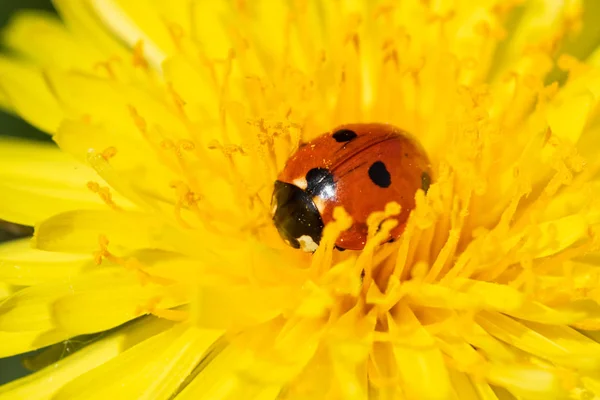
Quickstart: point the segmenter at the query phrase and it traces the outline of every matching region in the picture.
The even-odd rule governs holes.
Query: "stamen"
[[[113,201],[111,192],[110,191],[110,187],[106,186],[102,187],[96,182],[91,181],[87,183],[88,189],[95,193],[99,195],[102,200],[112,209],[116,211],[122,211],[122,209]]]
[[[218,140],[214,139],[208,145],[208,149],[213,150],[219,150],[228,158],[235,154],[246,155],[248,154],[247,150],[243,147],[239,145],[233,144],[226,145],[222,145]]]
[[[521,214],[511,227],[515,231],[522,229],[527,225],[536,221],[538,215],[545,210],[549,203],[562,188],[566,193],[587,181],[591,176],[585,168],[585,161],[577,152],[573,147],[567,146],[561,142],[554,136],[549,136],[548,141],[558,148],[554,163],[554,168],[556,172],[553,176],[546,184],[541,193],[534,201],[529,204],[527,210]],[[528,189],[522,194],[522,198],[531,192],[527,184],[523,179],[519,179],[520,185]],[[600,167],[600,162],[590,167],[593,171]],[[513,215],[516,209],[511,208],[517,204],[513,204],[508,208],[513,210]],[[516,177],[518,177],[518,169],[515,169]],[[504,229],[509,229],[507,224]],[[574,174],[579,172],[579,176]]]
[[[182,322],[188,320],[190,316],[190,312],[186,310],[162,309],[156,306],[162,301],[162,297],[158,296],[148,300],[146,304],[138,307],[135,313],[138,315],[147,314],[151,314],[159,318],[160,318],[176,322]]]
[[[459,371],[466,373],[470,375],[475,374],[474,379],[478,378],[483,379],[485,375],[485,372],[489,365],[485,358],[474,349],[466,343],[453,343],[455,342],[450,343],[437,337],[437,344],[445,355],[445,361],[452,367]]]
[[[149,70],[149,64],[145,57],[144,50],[144,44],[143,40],[140,40],[135,43],[132,50],[133,56],[133,67],[139,67],[145,70]]]
[[[105,235],[100,235],[98,239],[100,249],[93,254],[96,265],[101,265],[104,259],[105,259],[114,264],[122,266],[126,269],[136,273],[140,282],[141,286],[145,286],[148,282],[163,286],[168,286],[177,282],[175,280],[154,276],[145,270],[149,268],[141,263],[141,262],[133,257],[127,258],[117,257],[108,250],[109,241]]]
[[[582,256],[599,249],[600,245],[600,240],[594,231],[590,230],[591,237],[582,245],[567,249],[554,255],[550,256],[534,267],[528,263],[528,268],[524,268],[523,272],[511,283],[511,286],[518,288],[522,287],[530,278],[535,279],[535,274],[543,274],[547,273],[558,266],[572,259]]]
[[[186,104],[184,100],[182,98],[175,90],[172,83],[169,82],[167,85],[167,89],[169,94],[175,105],[179,115],[187,120],[187,116],[184,108]]]
[[[496,23],[492,25],[491,21],[483,20],[477,23],[474,28],[474,32],[486,38],[493,39],[498,41],[504,39],[508,33],[506,31],[500,24]]]
[[[492,12],[498,16],[496,17],[503,19],[504,17],[518,6],[520,6],[523,4],[523,0],[504,0],[501,2],[497,2],[491,9]]]
[[[177,198],[174,210],[176,220],[180,225],[186,229],[191,229],[192,227],[181,215],[181,210],[190,210],[196,218],[206,229],[219,234],[223,234],[223,231],[218,229],[212,222],[214,218],[210,214],[211,210],[205,210],[200,207],[201,195],[191,190],[187,184],[182,181],[172,181],[170,187],[175,189]]]
[[[93,254],[96,265],[101,265],[103,259],[108,251],[107,252],[107,247],[109,243],[108,238],[104,235],[100,235],[98,241],[99,241],[100,251],[96,252]]]
[[[439,275],[446,271],[456,252],[461,235],[464,226],[465,218],[468,214],[469,207],[472,196],[470,190],[462,202],[457,198],[455,198],[450,212],[451,221],[449,234],[445,244],[439,252],[433,265],[424,280],[427,282],[432,282],[439,277]],[[454,269],[460,270],[456,265]],[[470,270],[469,275],[473,272]]]
[[[389,343],[375,343],[369,356],[368,369],[369,383],[381,390],[381,389],[385,390],[386,387],[392,387],[396,385],[400,378],[400,376],[396,366],[389,358],[388,354],[393,353]]]
[[[230,81],[233,68],[233,63],[236,57],[235,51],[232,49],[229,50],[228,56],[225,62],[225,67],[224,74],[220,91],[219,95],[220,101],[220,115],[221,131],[224,143],[229,144],[231,141],[228,132],[226,113],[226,107],[224,106],[227,100],[227,96],[229,88],[229,81]]]
[[[141,117],[138,112],[136,108],[132,105],[128,105],[128,108],[130,115],[133,119],[135,124],[138,129],[143,135],[147,135],[147,124],[144,118]]]
[[[117,152],[117,148],[113,146],[111,146],[102,151],[101,156],[107,161],[116,156]]]
[[[182,50],[182,42],[185,36],[186,36],[185,31],[182,26],[174,22],[170,21],[166,23],[168,31],[175,46],[180,50]]]
[[[193,169],[189,166],[186,153],[193,155],[196,148],[195,142],[185,139],[180,139],[175,143],[169,139],[165,139],[160,144],[161,149],[170,151],[175,155],[175,159],[178,165],[177,171],[187,179],[187,184],[193,188],[194,192],[200,193],[200,185],[195,174],[193,173]]]
[[[421,232],[417,227],[416,222],[416,218],[411,215],[409,218],[402,236],[400,238],[400,244],[396,261],[394,268],[392,272],[392,276],[399,280],[403,280],[409,273],[408,267],[412,261],[412,254],[414,253],[416,246],[411,246],[411,242],[417,243]]]
[[[113,57],[106,61],[97,62],[92,69],[97,70],[103,70],[107,73],[108,77],[112,80],[117,80],[117,77],[111,64],[116,62],[120,62],[121,60],[117,57]]]
[[[189,188],[184,182],[180,181],[176,181],[171,183],[171,188],[175,189],[176,191],[177,200],[174,211],[176,219],[179,224],[186,229],[191,229],[191,226],[185,221],[181,215],[182,208],[188,208],[194,210],[198,210],[197,203],[200,199],[200,197],[189,189]]]
[[[338,236],[352,225],[352,219],[348,213],[341,207],[336,207],[333,211],[333,221],[328,224],[324,227],[321,241],[317,250],[313,256],[310,269],[311,273],[310,275],[314,277],[318,277],[332,265],[334,246]]]
[[[581,76],[585,73],[590,71],[592,68],[591,66],[582,62],[576,58],[570,55],[566,54],[562,54],[558,59],[557,66],[561,69],[569,73],[569,79],[573,80]]]
[[[272,131],[267,124],[264,118],[260,118],[255,121],[249,121],[248,124],[258,129],[258,142],[260,146],[267,149],[267,156],[263,158],[264,161],[267,167],[267,174],[274,176],[278,173],[277,163],[277,159],[274,147],[274,140],[278,135],[277,131]]]
[[[401,206],[395,202],[389,202],[386,206],[384,211],[372,213],[367,219],[368,231],[368,237],[365,246],[357,260],[354,269],[357,274],[364,270],[363,285],[363,294],[367,293],[371,284],[373,283],[373,255],[376,248],[383,243],[388,240],[391,230],[398,225],[398,220],[388,218],[398,215],[401,211]],[[383,285],[387,285],[387,282],[379,282]],[[382,277],[387,280],[387,276]]]

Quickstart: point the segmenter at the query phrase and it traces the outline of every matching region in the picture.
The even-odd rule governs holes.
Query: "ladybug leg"
[[[424,191],[426,195],[428,191],[431,184],[431,177],[427,172],[423,172],[421,176],[421,184],[423,191]]]
[[[378,233],[381,230],[383,223],[388,219],[381,221],[378,227],[376,232]],[[386,243],[391,243],[395,242],[396,239],[392,237],[385,242]]]
[[[342,252],[346,250],[345,248],[340,247],[336,245],[334,245],[334,248],[339,251]]]

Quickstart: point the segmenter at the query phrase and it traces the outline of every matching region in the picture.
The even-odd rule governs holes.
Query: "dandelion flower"
[[[0,143],[0,219],[35,227],[34,238],[9,242],[0,246],[0,358],[42,349],[24,361],[35,373],[0,387],[0,399],[465,399],[600,399],[600,256],[598,244],[600,50],[596,51],[595,6],[592,1],[508,0],[465,1],[269,0],[248,1],[54,0],[60,17],[32,11],[17,14],[2,36],[9,51],[0,57],[0,105],[51,135],[58,146],[4,139]],[[382,234],[371,234],[363,251],[338,252],[333,245],[338,235],[351,225],[351,215],[338,207],[314,255],[287,247],[272,224],[269,204],[275,178],[298,145],[346,123],[386,122],[413,134],[429,155],[434,179],[427,194],[420,190],[403,234],[396,242],[381,244]],[[371,225],[395,210],[374,212]]]

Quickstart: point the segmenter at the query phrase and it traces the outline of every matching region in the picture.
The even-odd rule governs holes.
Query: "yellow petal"
[[[52,189],[44,189],[43,187],[35,186],[33,181],[24,181],[22,186],[19,186],[7,183],[0,183],[0,189],[3,194],[0,204],[0,218],[9,221],[28,226],[32,226],[45,219],[55,214],[81,208],[98,209],[108,208],[105,204],[101,201],[99,197],[85,188],[72,190],[63,187],[61,191],[61,184]],[[31,191],[25,186],[30,185]]]
[[[545,370],[540,368],[515,365],[493,365],[487,373],[489,381],[493,384],[505,387],[518,398],[525,398],[533,400],[544,400],[563,399],[568,398],[565,388],[565,380],[558,371]]]
[[[132,140],[135,144],[143,134],[140,125],[145,125],[149,132],[162,139],[170,139],[175,142],[180,139],[189,139],[189,132],[185,124],[174,111],[165,95],[165,91],[146,85],[136,85],[129,82],[123,82],[113,79],[101,79],[93,75],[53,69],[48,71],[47,77],[57,97],[69,112],[69,116],[72,120],[89,121],[93,124],[100,124],[104,128],[113,129],[113,135],[122,134],[126,136],[120,140]],[[132,106],[143,122],[133,116]]]
[[[56,215],[44,221],[37,226],[34,235],[33,246],[41,250],[90,254],[100,249],[99,240],[101,236],[107,238],[112,249],[161,249],[171,251],[175,250],[166,236],[178,238],[182,236],[177,230],[146,214],[129,212],[107,211],[93,211],[72,211]]]
[[[63,111],[52,92],[48,87],[45,77],[39,69],[20,62],[0,57],[0,90],[12,109],[28,122],[43,131],[50,133],[55,132],[63,116]]]
[[[244,376],[239,369],[244,366],[252,366],[250,356],[230,347],[224,349],[217,347],[209,355],[207,362],[200,365],[202,369],[186,387],[177,395],[176,400],[236,400],[242,398],[256,400],[276,400],[283,385],[254,381]]]
[[[333,359],[328,349],[323,346],[317,352],[313,358],[300,374],[283,389],[281,395],[282,400],[293,400],[307,398],[318,398],[326,393],[332,393],[332,389],[338,386],[344,386],[345,382],[341,382],[335,379],[332,363]]]
[[[332,381],[333,393],[336,393],[341,398],[351,400],[359,400],[367,398],[369,391],[369,385],[367,377],[366,360],[358,362],[341,357],[337,354],[333,354],[332,361],[332,373],[333,371]]]
[[[248,398],[267,399],[276,398],[284,385],[301,372],[313,357],[319,344],[323,327],[319,320],[302,319],[287,322],[281,317],[243,331],[233,338],[227,346],[217,344],[214,349],[216,353],[210,362],[201,366],[196,377],[182,392],[177,398],[225,399]]]
[[[204,2],[191,5],[185,0],[178,0],[168,3],[168,4],[160,0],[149,0],[145,6],[155,9],[156,11],[162,18],[168,28],[177,29],[181,29],[187,37],[191,31],[191,26],[194,25],[192,21],[192,10],[197,7],[201,7],[205,5]]]
[[[101,53],[91,46],[81,43],[80,39],[70,34],[61,21],[52,14],[40,11],[24,11],[15,15],[5,29],[3,36],[4,43],[40,65],[68,69],[77,68],[91,70],[102,58]]]
[[[566,326],[554,326],[525,321],[521,322],[502,315],[486,312],[477,316],[476,320],[491,334],[503,341],[517,348],[552,362],[556,365],[587,371],[593,371],[599,367],[600,359],[600,344],[590,339],[571,328]]]
[[[517,290],[509,286],[499,284],[463,279],[457,279],[452,284],[453,287],[446,287],[436,284],[425,284],[417,283],[413,285],[408,282],[405,287],[409,301],[422,305],[430,307],[446,307],[454,309],[477,309],[482,307],[499,310],[506,312],[517,309],[524,303],[525,296]]]
[[[187,288],[183,285],[166,286],[150,284],[143,286],[138,282],[132,282],[124,286],[119,286],[116,282],[112,281],[101,288],[76,291],[71,294],[66,293],[50,305],[54,323],[61,329],[76,335],[92,333],[107,330],[155,310],[166,310],[189,302]]]
[[[63,385],[80,375],[107,362],[136,344],[153,336],[170,327],[172,323],[151,318],[145,319],[119,330],[64,359],[37,372],[0,387],[0,400],[29,399],[49,400]]]
[[[193,304],[192,312],[198,326],[212,328],[233,328],[241,326],[250,325],[270,320],[280,314],[284,309],[297,301],[297,293],[294,293],[292,288],[287,287],[263,288],[258,291],[254,286],[236,286],[228,285],[226,286],[202,287],[198,289],[196,300]]]
[[[518,22],[507,32],[510,34],[501,50],[500,57],[496,62],[496,70],[503,73],[510,65],[515,60],[520,60],[527,47],[550,41],[555,33],[554,29],[548,29],[553,25],[555,26],[560,23],[562,18],[565,18],[565,7],[563,3],[558,1],[531,0],[518,5],[514,11],[514,17],[516,17]]]
[[[585,124],[584,127],[589,129],[598,118],[597,109],[600,92],[600,70],[597,65],[592,65],[584,64],[577,60],[572,60],[568,58],[566,63],[573,62],[569,74],[569,79],[552,100],[550,109],[555,109],[559,112],[568,110],[569,105],[565,103],[572,102],[577,103],[583,108],[577,109],[578,115],[567,114],[566,117],[574,118],[577,123],[574,127],[576,132],[581,124]],[[582,134],[586,134],[585,130]]]
[[[567,98],[558,100],[551,105],[547,111],[547,116],[548,122],[553,134],[569,143],[574,144],[578,142],[588,121],[589,114],[595,101],[594,96],[590,93],[584,93],[577,96],[570,96]]]
[[[0,244],[0,282],[5,282],[19,286],[27,286],[45,283],[66,282],[88,269],[98,268],[93,263],[93,257],[89,255],[79,255],[48,252],[32,249],[30,239],[23,239]]]
[[[135,287],[140,286],[139,280],[133,272],[117,267],[112,267],[98,270],[85,276],[66,283],[61,283],[32,286],[19,291],[0,304],[0,331],[30,331],[49,330],[55,328],[55,322],[52,315],[52,306],[56,300],[66,296],[75,295],[79,293],[111,288],[128,287]]]
[[[6,298],[13,293],[13,289],[12,288],[8,283],[4,283],[3,281],[0,281],[0,302]]]
[[[108,209],[109,207],[102,199],[100,195],[93,192],[87,187],[89,182],[95,182],[102,187],[106,187],[104,181],[90,168],[80,164],[51,144],[5,138],[0,140],[0,189],[3,194],[0,199],[0,218],[26,225],[33,225],[55,214],[75,209]],[[118,195],[111,192],[113,202],[122,208],[132,208],[131,203]]]
[[[74,0],[54,0],[53,4],[57,10],[62,19],[72,32],[73,37],[81,38],[82,43],[86,43],[87,46],[97,48],[102,51],[107,55],[107,60],[111,57],[115,57],[116,59],[125,60],[130,56],[129,52],[121,42],[107,31],[89,5],[88,1]]]
[[[0,358],[26,353],[35,350],[45,347],[69,338],[70,334],[66,332],[52,329],[54,330],[37,330],[22,332],[0,331]],[[1,388],[0,393],[2,393]]]
[[[556,220],[569,215],[581,213],[589,209],[593,212],[599,207],[592,200],[600,194],[600,181],[593,181],[584,184],[580,189],[560,192],[550,200],[542,212],[539,222],[544,222],[552,220]],[[595,220],[588,218],[591,224],[595,223]]]
[[[231,44],[231,40],[226,28],[226,21],[229,16],[235,15],[234,10],[231,3],[225,2],[198,2],[190,11],[192,24],[191,29],[191,36],[202,43],[202,47],[208,57],[213,59],[226,58]]]
[[[152,149],[149,143],[140,138],[133,137],[118,129],[116,125],[96,124],[83,121],[65,120],[61,124],[53,138],[62,151],[74,156],[82,163],[98,168],[89,161],[96,154],[106,164],[119,173],[120,177],[139,191],[154,193],[157,199],[170,199],[173,205],[176,201],[176,192],[171,186],[172,182],[178,179],[176,175],[160,162],[150,163],[146,161],[162,154],[156,154],[156,148]],[[124,190],[122,186],[109,181],[112,190],[118,198],[125,197],[137,204],[144,202],[131,190]],[[104,152],[111,148],[116,150],[116,156],[112,157],[107,162]],[[86,136],[86,140],[82,140],[82,136]],[[168,157],[166,150],[164,156]]]
[[[35,372],[55,363],[89,345],[107,335],[104,331],[100,333],[92,334],[73,337],[46,347],[32,354],[26,355],[23,358],[23,364],[30,372]]]
[[[167,28],[154,8],[150,7],[142,1],[138,0],[130,0],[126,1],[114,0],[91,0],[90,3],[104,23],[109,28],[126,43],[131,47],[143,40],[146,56],[158,70],[162,62],[167,55],[174,53],[174,46]]]
[[[470,376],[462,372],[454,370],[450,370],[450,376],[455,394],[455,399],[474,400],[498,400],[499,398],[487,382],[480,380],[471,378]]]
[[[207,350],[221,335],[222,331],[201,330],[180,324],[168,330],[142,342],[95,369],[80,376],[66,385],[55,395],[54,399],[103,399],[112,398],[137,399],[161,399],[170,397],[188,377],[194,368],[205,356]]]
[[[392,347],[397,364],[402,386],[407,397],[418,399],[444,400],[452,398],[452,390],[447,368],[441,351],[433,344],[434,338],[427,333],[420,325],[413,313],[407,307],[403,307],[398,312],[397,322],[389,319],[392,324],[390,331],[391,335],[402,326],[412,326],[416,329],[412,335],[415,344],[396,344]],[[421,347],[416,343],[430,343]],[[435,385],[430,384],[435,381]]]
[[[521,308],[507,312],[512,316],[526,320],[554,325],[567,324],[576,324],[588,319],[592,320],[600,318],[600,306],[594,301],[590,299],[582,299],[562,304],[558,304],[551,307],[538,302],[525,302]]]
[[[589,227],[590,223],[584,214],[575,214],[554,220],[541,223],[528,229],[517,233],[505,239],[503,243],[499,244],[503,249],[505,255],[509,250],[522,241],[523,249],[534,258],[541,258],[556,254],[562,251],[583,239],[587,239],[589,235]]]
[[[173,84],[176,93],[182,97],[185,101],[185,111],[192,120],[199,121],[208,128],[208,138],[203,134],[200,138],[203,142],[207,144],[214,140],[222,140],[221,134],[216,135],[212,133],[219,130],[220,126],[217,116],[218,115],[219,99],[218,84],[210,74],[211,70],[205,65],[199,63],[194,64],[187,58],[178,54],[166,60],[163,67],[165,79]]]

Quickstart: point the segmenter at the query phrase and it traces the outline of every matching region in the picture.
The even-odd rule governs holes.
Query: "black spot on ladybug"
[[[376,161],[376,162],[372,164],[369,168],[368,173],[369,177],[373,183],[380,187],[385,188],[389,187],[391,184],[391,176],[384,163],[380,161]]]
[[[421,176],[421,186],[425,193],[427,193],[431,183],[431,179],[430,175],[426,172],[423,172]]]
[[[347,142],[351,141],[352,140],[357,137],[357,135],[354,131],[346,129],[342,129],[337,131],[332,135],[335,140],[340,143]]]
[[[301,142],[300,144],[299,142],[298,148],[302,148],[306,146],[308,143],[306,142]]]
[[[335,195],[335,184],[333,175],[327,168],[313,168],[307,172],[306,177],[307,185],[306,192],[313,196],[318,196],[324,199],[332,199]]]

